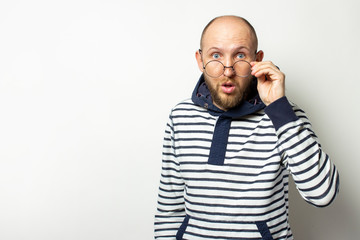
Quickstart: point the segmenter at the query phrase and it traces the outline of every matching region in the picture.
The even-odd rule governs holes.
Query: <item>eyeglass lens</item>
[[[211,77],[219,77],[224,73],[225,69],[224,65],[219,61],[215,60],[209,62],[205,65],[205,69],[206,73],[207,74]],[[233,66],[233,70],[234,70],[236,75],[240,77],[247,77],[250,75],[251,71],[251,64],[246,61],[241,60],[236,62],[235,62]]]

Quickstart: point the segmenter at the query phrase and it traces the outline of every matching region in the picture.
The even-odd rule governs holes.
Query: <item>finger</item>
[[[271,63],[265,63],[261,64],[257,64],[256,66],[252,67],[252,71],[251,74],[256,77],[259,77],[263,75],[267,75],[272,78],[277,79],[281,79],[283,74],[276,66]]]
[[[274,64],[270,61],[263,61],[259,62],[255,61],[250,62],[250,65],[252,66],[256,66],[259,65],[257,66],[264,65],[274,65],[275,66],[275,64]]]
[[[268,79],[272,79],[271,75],[275,75],[270,72],[271,71],[265,70],[260,70],[255,72],[254,72],[251,74],[257,78],[262,78],[263,76],[265,80],[265,78]]]
[[[279,76],[280,78],[281,72],[276,69],[278,68],[275,68],[267,66],[268,67],[262,67],[252,70],[251,74],[256,77],[259,77],[265,75],[269,76],[271,78],[275,78],[273,77]]]
[[[253,62],[252,67],[251,69],[255,71],[260,70],[267,68],[273,69],[274,71],[279,72],[281,71],[271,62],[257,62],[259,63],[254,63]]]

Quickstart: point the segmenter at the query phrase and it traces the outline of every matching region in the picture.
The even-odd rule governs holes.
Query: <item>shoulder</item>
[[[180,115],[178,114],[184,115],[185,113],[185,115],[189,114],[190,115],[196,113],[207,113],[207,110],[204,108],[194,104],[194,102],[190,99],[186,99],[180,102],[171,109],[171,113],[170,114],[171,116],[176,115]]]

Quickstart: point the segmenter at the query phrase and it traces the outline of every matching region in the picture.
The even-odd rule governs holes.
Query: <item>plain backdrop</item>
[[[140,240],[153,239],[153,216],[155,212],[161,165],[162,138],[170,109],[180,101],[189,97],[200,75],[195,59],[202,28],[214,17],[226,14],[240,15],[248,19],[258,32],[259,48],[265,52],[264,60],[272,60],[286,75],[287,96],[306,111],[323,146],[339,170],[341,182],[340,195],[330,207],[319,209],[305,203],[292,185],[290,195],[290,221],[296,240],[358,239],[360,218],[359,129],[359,66],[360,18],[358,13],[360,2],[356,0],[309,0],[293,1],[245,0],[223,1],[214,0],[182,1],[131,1],[111,0],[15,1],[0,0],[0,240],[83,240],[112,239]]]

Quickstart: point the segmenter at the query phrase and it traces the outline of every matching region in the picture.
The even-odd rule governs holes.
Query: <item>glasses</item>
[[[230,68],[235,72],[236,76],[244,78],[248,77],[251,73],[251,67],[250,63],[244,60],[240,60],[235,62],[232,66],[226,66],[221,62],[217,60],[210,60],[203,68],[208,76],[215,78],[220,77],[224,72],[226,68]]]

